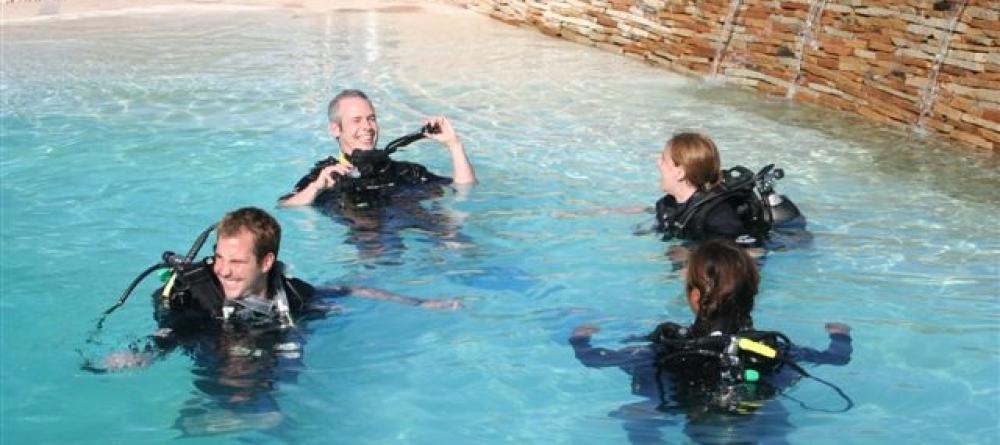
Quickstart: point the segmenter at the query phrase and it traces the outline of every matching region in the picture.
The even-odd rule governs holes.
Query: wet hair
[[[365,93],[356,89],[345,89],[336,95],[330,102],[328,106],[328,118],[331,123],[335,122],[340,123],[341,118],[338,113],[339,109],[339,105],[342,100],[350,98],[359,98],[365,100],[370,106],[372,105],[371,101]]]
[[[732,334],[744,329],[752,329],[752,311],[759,284],[759,273],[756,263],[745,250],[738,247],[730,241],[721,239],[705,241],[691,253],[687,266],[686,289],[689,294],[694,288],[700,292],[699,306],[695,322],[691,329],[693,336],[703,336],[720,329],[724,334]]]
[[[277,257],[280,245],[281,231],[279,223],[269,214],[264,210],[254,207],[245,207],[230,212],[224,215],[217,228],[218,238],[238,236],[241,231],[246,230],[252,234],[254,243],[254,252],[258,261],[262,260],[265,255],[270,251]]]
[[[670,159],[684,170],[686,179],[699,190],[706,191],[716,186],[722,179],[720,155],[716,146],[710,138],[702,134],[690,132],[683,132],[673,135],[664,148],[664,156],[669,149]]]

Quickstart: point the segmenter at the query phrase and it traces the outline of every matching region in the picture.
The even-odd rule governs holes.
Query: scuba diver
[[[332,98],[328,108],[330,134],[337,140],[340,150],[339,158],[331,156],[316,163],[309,173],[300,179],[291,192],[279,198],[279,205],[285,207],[312,205],[350,228],[349,240],[365,255],[377,257],[385,251],[398,251],[402,245],[398,232],[403,229],[412,228],[427,231],[446,244],[453,242],[461,244],[457,223],[440,208],[425,209],[420,201],[443,196],[445,185],[466,186],[476,183],[475,173],[459,137],[446,118],[439,116],[428,119],[420,130],[392,141],[383,149],[377,149],[379,127],[373,105],[362,91],[347,89]],[[441,143],[450,153],[453,169],[453,178],[438,176],[419,164],[394,160],[390,157],[396,150],[423,138],[433,139]]]
[[[270,397],[270,390],[275,379],[275,368],[279,362],[294,362],[300,358],[303,340],[299,324],[307,319],[320,318],[339,308],[322,300],[331,297],[353,296],[390,301],[432,309],[459,309],[462,304],[456,300],[426,300],[398,295],[371,288],[343,286],[316,288],[301,280],[285,276],[283,264],[277,259],[282,229],[273,217],[261,209],[246,207],[227,213],[217,225],[213,224],[200,235],[186,256],[165,252],[162,262],[149,267],[132,282],[115,305],[104,312],[88,342],[94,341],[108,315],[123,304],[138,284],[153,272],[164,269],[171,274],[168,282],[153,294],[154,316],[159,329],[153,334],[130,345],[129,350],[110,354],[98,365],[87,361],[82,369],[97,373],[144,367],[180,348],[193,358],[198,369],[196,384],[213,404],[231,410],[251,410],[255,415],[270,413],[270,419],[280,415]],[[216,225],[217,236],[214,256],[197,261],[198,252]],[[184,426],[197,425],[191,414],[208,415],[212,410],[187,409],[177,423],[187,433],[192,433]]]
[[[774,190],[775,182],[784,177],[784,171],[770,163],[755,174],[745,167],[736,166],[726,170],[721,170],[721,159],[715,143],[707,136],[691,132],[684,132],[673,135],[655,161],[660,175],[660,188],[667,193],[652,206],[636,206],[596,209],[572,212],[556,212],[557,217],[568,217],[599,214],[626,214],[655,213],[655,221],[651,224],[639,226],[633,231],[637,235],[659,233],[663,241],[682,240],[680,244],[671,245],[667,252],[676,269],[681,269],[693,243],[716,238],[728,239],[746,248],[764,248],[774,250],[807,245],[812,242],[812,234],[806,230],[806,219],[792,201]],[[755,254],[764,252],[756,249]]]
[[[725,238],[746,246],[761,246],[770,236],[773,230],[804,230],[806,223],[805,218],[794,204],[786,197],[773,191],[774,182],[784,176],[784,172],[769,165],[756,174],[741,165],[722,172],[720,156],[715,144],[709,137],[698,133],[684,132],[673,135],[657,159],[661,189],[667,194],[655,203],[656,222],[653,229],[663,235],[664,241],[675,238],[691,241],[700,241],[713,238]]]
[[[569,339],[577,359],[586,366],[596,368],[616,366],[632,376],[632,394],[646,397],[648,401],[627,405],[612,414],[625,420],[624,426],[633,444],[660,441],[658,427],[672,422],[660,413],[686,414],[685,433],[698,442],[723,434],[721,441],[748,440],[754,432],[773,436],[787,425],[786,415],[777,420],[773,414],[784,408],[765,402],[777,395],[795,400],[783,391],[801,377],[811,378],[831,387],[846,401],[845,411],[853,406],[853,402],[837,387],[808,373],[799,363],[846,365],[852,353],[850,327],[839,323],[828,323],[826,327],[831,342],[825,352],[796,346],[780,332],[754,330],[751,314],[759,281],[758,267],[746,250],[727,240],[714,239],[700,243],[690,256],[686,274],[686,296],[696,320],[688,327],[669,322],[658,325],[649,335],[627,339],[648,344],[616,350],[591,346],[591,336],[600,330],[593,325],[583,325],[576,328]],[[746,416],[760,410],[767,411],[771,416],[762,416],[764,425],[754,425],[754,416]],[[799,401],[807,409],[813,409]]]
[[[311,172],[299,181],[292,192],[278,199],[281,206],[326,205],[329,200],[341,201],[338,205],[361,207],[372,205],[371,199],[386,199],[387,193],[397,188],[415,186],[429,183],[446,184],[474,184],[476,180],[475,172],[456,133],[447,119],[440,116],[428,119],[419,133],[398,139],[384,150],[376,150],[379,133],[379,128],[374,108],[368,97],[362,91],[349,89],[341,92],[332,99],[328,107],[329,131],[338,142],[341,154],[340,158],[330,157],[318,163]],[[392,160],[388,156],[396,149],[423,137],[430,138],[438,141],[447,148],[451,156],[453,168],[453,178],[449,179],[433,174],[419,164]]]

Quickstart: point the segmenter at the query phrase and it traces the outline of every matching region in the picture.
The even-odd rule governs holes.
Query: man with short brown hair
[[[353,296],[390,301],[432,309],[458,310],[463,305],[457,300],[430,300],[404,296],[370,288],[347,286],[315,288],[302,280],[285,276],[283,265],[277,258],[281,234],[280,225],[270,214],[256,207],[245,207],[226,214],[218,224],[215,254],[211,260],[190,265],[183,275],[187,277],[202,276],[201,280],[190,278],[190,283],[177,283],[164,294],[162,288],[154,294],[158,330],[144,347],[133,346],[129,352],[112,354],[104,360],[104,369],[111,370],[148,366],[153,359],[181,346],[190,353],[203,352],[203,348],[194,348],[207,336],[235,336],[253,337],[259,333],[266,334],[273,346],[281,346],[281,353],[298,352],[297,346],[283,342],[283,337],[273,335],[295,325],[296,320],[307,313],[323,314],[337,307],[330,305],[315,304],[317,300],[327,297]]]

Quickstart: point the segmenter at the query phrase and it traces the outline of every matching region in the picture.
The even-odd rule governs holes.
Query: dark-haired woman
[[[691,254],[686,272],[686,297],[696,320],[687,328],[669,323],[662,324],[648,338],[654,341],[647,345],[613,350],[591,346],[591,336],[600,329],[591,325],[577,326],[569,340],[577,357],[585,366],[597,368],[616,366],[632,376],[632,393],[652,400],[623,407],[615,415],[625,419],[625,427],[633,444],[659,440],[658,427],[668,422],[665,418],[647,415],[654,409],[671,412],[678,408],[688,416],[689,421],[684,431],[700,442],[696,436],[719,433],[726,437],[734,433],[733,428],[747,422],[731,415],[742,401],[731,401],[733,405],[718,405],[719,395],[706,393],[721,388],[717,379],[719,373],[701,376],[715,382],[696,382],[690,379],[691,374],[662,372],[665,355],[678,352],[682,344],[708,344],[717,339],[721,341],[737,335],[755,339],[751,314],[759,282],[759,273],[755,262],[744,250],[725,240],[709,240],[699,245]],[[828,323],[826,329],[830,336],[830,345],[824,352],[795,346],[785,351],[783,356],[792,362],[843,365],[849,362],[852,350],[849,326],[838,323]],[[764,376],[761,384],[779,388],[789,385],[793,376],[782,372]],[[682,365],[701,366],[701,361],[687,360]],[[666,397],[668,392],[673,394],[673,403],[667,403]],[[747,400],[752,404],[762,400]]]

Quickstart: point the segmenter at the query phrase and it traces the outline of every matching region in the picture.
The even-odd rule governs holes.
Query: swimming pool
[[[850,393],[858,406],[843,415],[809,411],[783,399],[787,426],[761,430],[747,441],[826,443],[1000,443],[1000,302],[1000,176],[995,159],[879,128],[860,121],[681,78],[628,59],[517,29],[459,10],[431,7],[311,12],[279,10],[165,11],[10,25],[3,28],[0,303],[2,307],[2,443],[161,443],[180,435],[175,422],[196,423],[204,434],[184,443],[627,443],[620,420],[608,414],[635,401],[624,372],[583,368],[565,340],[574,326],[586,322],[602,325],[594,343],[614,348],[627,335],[646,332],[661,320],[689,321],[681,287],[659,241],[631,233],[650,217],[633,215],[564,216],[575,211],[652,203],[659,195],[653,158],[673,131],[690,128],[709,132],[720,145],[726,164],[779,164],[788,174],[777,186],[809,216],[813,245],[768,255],[755,322],[762,328],[781,330],[803,345],[824,346],[823,322],[840,320],[853,326],[855,353],[849,366],[811,369]],[[453,119],[482,181],[468,196],[449,195],[435,203],[458,224],[464,243],[443,243],[419,229],[400,232],[402,249],[372,258],[347,241],[348,229],[309,209],[274,211],[285,230],[282,257],[299,277],[315,283],[364,284],[419,297],[463,297],[466,310],[440,313],[363,300],[342,301],[346,313],[311,323],[303,363],[270,392],[285,421],[245,414],[249,428],[233,428],[233,414],[220,410],[197,417],[182,414],[211,404],[196,386],[190,360],[178,353],[142,371],[97,376],[78,370],[87,332],[133,277],[167,250],[185,250],[199,232],[229,209],[247,204],[273,209],[273,201],[333,147],[324,129],[326,101],[344,86],[369,91],[380,113],[383,142],[416,129],[424,115],[443,114]],[[110,319],[102,348],[112,349],[150,331],[149,281]],[[407,148],[397,156],[447,173],[447,157],[433,143]],[[804,380],[793,394],[817,406],[836,409],[841,401],[827,388]],[[661,433],[670,442],[687,442],[683,419],[669,419]]]

